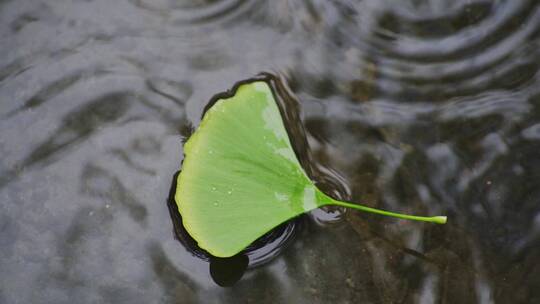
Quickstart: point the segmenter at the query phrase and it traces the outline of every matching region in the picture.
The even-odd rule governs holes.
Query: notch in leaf
[[[230,257],[240,252],[257,239],[278,225],[305,212],[327,205],[335,205],[400,218],[442,224],[446,223],[446,216],[425,217],[400,214],[372,208],[353,203],[338,201],[321,192],[308,177],[297,158],[293,149],[271,88],[263,78],[242,82],[229,93],[218,95],[217,100],[205,114],[198,128],[185,144],[184,149],[185,156],[181,173],[178,177],[175,198],[185,228],[202,249],[217,257]]]

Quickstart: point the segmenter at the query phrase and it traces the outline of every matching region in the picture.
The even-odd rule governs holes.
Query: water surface
[[[0,7],[0,303],[149,303],[539,303],[540,299],[540,66],[540,3],[535,0],[396,0],[332,1],[188,0],[55,1],[5,0]],[[229,89],[235,81],[255,76],[261,70],[283,75],[300,101],[301,116],[315,165],[329,177],[325,190],[371,206],[409,213],[449,215],[449,224],[442,226],[388,219],[353,211],[329,210],[315,212],[290,246],[268,265],[250,270],[233,288],[221,288],[211,278],[208,262],[193,255],[175,239],[167,205],[168,191],[183,156],[181,134],[197,123],[211,95]]]

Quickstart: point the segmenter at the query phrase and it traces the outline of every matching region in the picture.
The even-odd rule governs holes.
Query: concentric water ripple
[[[468,96],[488,90],[507,88],[530,84],[538,69],[539,48],[536,41],[540,31],[540,6],[537,1],[522,0],[504,2],[482,1],[427,1],[417,5],[385,1],[365,1],[338,8],[348,14],[350,18],[335,20],[329,14],[326,19],[331,29],[328,35],[329,41],[334,41],[326,46],[330,50],[337,47],[346,51],[336,63],[346,72],[338,74],[335,78],[349,82],[349,93],[354,99],[367,100],[371,95],[382,94],[400,100],[441,101],[458,96]]]
[[[195,25],[200,24],[202,25],[210,23],[229,21],[238,18],[243,15],[259,1],[255,0],[210,0],[192,1],[186,0],[182,1],[166,0],[157,1],[141,0],[130,0],[136,7],[161,15],[171,20],[173,24],[182,25]]]

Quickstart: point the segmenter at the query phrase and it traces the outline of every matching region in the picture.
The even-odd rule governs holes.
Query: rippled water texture
[[[0,303],[390,303],[540,303],[540,21],[540,2],[533,0],[391,0],[337,1],[181,0],[57,1],[3,0],[0,9]],[[211,279],[208,262],[191,254],[175,238],[166,202],[171,182],[183,156],[181,134],[197,123],[210,96],[230,88],[235,81],[253,76],[263,70],[283,75],[298,98],[314,163],[337,184],[324,189],[376,207],[417,214],[448,214],[449,224],[442,226],[388,219],[353,211],[317,210],[289,247],[269,264],[249,271],[233,288],[221,288]]]

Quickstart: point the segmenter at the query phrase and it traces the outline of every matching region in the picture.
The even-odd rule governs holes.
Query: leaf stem
[[[448,221],[446,216],[437,216],[429,217],[408,215],[404,214],[396,213],[378,209],[372,208],[357,204],[350,203],[334,200],[332,200],[332,204],[345,207],[372,213],[393,217],[410,220],[429,222],[434,223],[440,224],[444,224]]]

